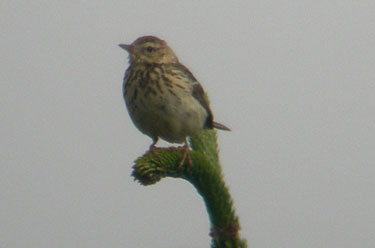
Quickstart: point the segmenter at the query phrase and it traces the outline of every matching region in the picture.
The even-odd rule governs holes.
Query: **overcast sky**
[[[0,248],[53,247],[85,248],[160,247],[209,247],[209,221],[203,202],[192,186],[183,180],[167,179],[151,187],[141,186],[130,177],[132,162],[147,150],[152,141],[134,127],[127,113],[122,97],[122,78],[128,63],[126,52],[118,47],[118,43],[130,43],[139,36],[152,34],[166,40],[180,59],[195,75],[208,93],[216,120],[230,127],[232,132],[219,132],[222,165],[242,226],[241,236],[249,240],[251,247],[300,247],[305,248],[328,247],[350,247],[373,248],[375,240],[375,2],[370,0],[252,1],[52,1],[14,1],[2,0],[0,4],[0,212]]]

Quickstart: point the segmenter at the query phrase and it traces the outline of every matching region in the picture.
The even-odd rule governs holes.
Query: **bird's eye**
[[[155,49],[152,47],[150,46],[146,48],[147,52],[151,52],[150,53],[154,51]]]

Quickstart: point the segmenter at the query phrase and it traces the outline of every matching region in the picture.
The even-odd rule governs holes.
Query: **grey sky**
[[[209,222],[203,203],[191,185],[180,180],[167,179],[151,187],[143,187],[132,181],[130,175],[132,162],[147,149],[152,141],[133,126],[124,106],[121,89],[123,75],[127,65],[127,54],[116,44],[133,42],[140,35],[152,34],[166,40],[184,64],[189,67],[208,92],[216,120],[230,126],[233,132],[219,132],[222,165],[242,224],[242,236],[248,239],[251,247],[374,247],[375,241],[375,116],[375,2],[370,0],[260,1],[97,1],[4,1],[0,2],[0,97],[1,136],[0,145],[0,247],[115,247],[209,247]]]

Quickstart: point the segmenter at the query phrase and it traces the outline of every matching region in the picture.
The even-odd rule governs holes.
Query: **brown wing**
[[[197,82],[193,87],[192,95],[202,106],[206,111],[207,113],[207,117],[205,122],[204,127],[212,129],[214,127],[213,116],[213,115],[210,109],[207,97],[201,85]]]
[[[172,69],[178,69],[175,72],[177,71],[183,75],[183,77],[188,79],[185,83],[190,83],[192,86],[192,95],[201,105],[206,111],[207,113],[207,117],[204,126],[206,128],[212,129],[213,128],[230,131],[230,129],[224,125],[213,121],[213,115],[211,110],[209,106],[209,100],[202,87],[191,72],[183,65],[179,63],[174,63],[176,64],[168,64],[174,68]]]
[[[168,72],[170,73],[185,79],[185,83],[190,84],[191,89],[192,91],[191,92],[193,96],[202,106],[206,111],[207,113],[207,117],[204,126],[206,128],[210,128],[210,129],[214,128],[213,116],[211,111],[209,107],[209,103],[204,91],[202,87],[191,72],[183,64],[179,63],[174,63],[172,64],[166,64],[167,68],[169,67],[172,70]]]

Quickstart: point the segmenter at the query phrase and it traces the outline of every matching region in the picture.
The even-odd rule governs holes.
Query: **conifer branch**
[[[211,230],[210,235],[212,239],[211,248],[238,248],[247,247],[246,240],[240,238],[239,232],[240,228],[239,221],[234,209],[233,202],[224,181],[219,160],[217,145],[216,131],[210,130],[206,130],[198,136],[190,138],[190,142],[192,149],[190,153],[192,160],[192,165],[190,169],[186,161],[182,167],[179,166],[182,156],[182,151],[172,147],[170,148],[157,150],[156,153],[148,151],[141,157],[136,160],[133,169],[132,176],[143,185],[151,185],[166,177],[181,178],[187,180],[193,185],[204,200],[211,224]]]

